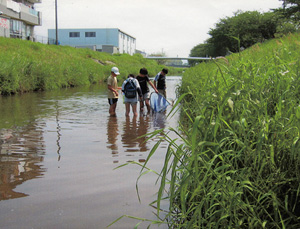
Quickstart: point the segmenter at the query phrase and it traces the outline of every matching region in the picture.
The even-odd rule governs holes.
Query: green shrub
[[[262,44],[258,44],[238,54],[200,64],[193,68],[188,69],[184,74],[179,92],[181,105],[183,125],[179,131],[170,130],[178,134],[178,138],[170,138],[167,134],[163,139],[169,142],[164,166],[160,174],[161,184],[157,199],[158,215],[160,211],[160,202],[166,197],[170,202],[169,211],[164,221],[168,223],[170,228],[300,228],[300,222],[300,108],[299,103],[300,81],[300,63],[299,59],[300,45],[300,34],[296,34]],[[168,183],[168,192],[163,193]],[[153,152],[145,162],[149,161]]]

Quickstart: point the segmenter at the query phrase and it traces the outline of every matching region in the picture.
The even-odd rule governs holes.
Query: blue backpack
[[[137,89],[135,83],[134,85],[133,79],[128,78],[128,79],[124,87],[124,92],[126,97],[129,98],[136,98]]]

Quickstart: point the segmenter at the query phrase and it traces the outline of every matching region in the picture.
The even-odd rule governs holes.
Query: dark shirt
[[[148,76],[143,77],[139,76],[136,77],[136,78],[139,82],[142,92],[142,94],[147,94],[145,93],[149,92],[149,88],[147,82],[151,81],[150,80]]]
[[[161,74],[160,74],[154,79],[157,80],[157,89],[164,90],[166,89],[166,76],[164,76]]]

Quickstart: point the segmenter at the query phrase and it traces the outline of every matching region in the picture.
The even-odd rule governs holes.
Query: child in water
[[[140,100],[142,97],[142,93],[139,82],[137,80],[133,74],[129,74],[127,79],[123,82],[122,87],[122,91],[124,94],[125,111],[125,116],[129,116],[130,111],[130,107],[131,105],[134,116],[136,116],[138,115],[137,110],[137,104],[138,100],[137,96],[139,96]]]

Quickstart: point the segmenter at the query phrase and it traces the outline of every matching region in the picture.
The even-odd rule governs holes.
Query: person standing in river
[[[133,74],[129,74],[127,79],[123,82],[122,87],[122,91],[124,94],[125,112],[125,116],[129,116],[130,110],[130,106],[132,107],[132,111],[135,117],[136,116],[138,115],[137,110],[137,104],[138,100],[137,97],[138,95],[141,100],[142,96],[142,92],[139,83]]]
[[[165,69],[161,69],[163,70],[157,74],[154,80],[154,85],[157,89],[160,94],[162,94],[166,99],[166,74],[168,74],[168,69],[164,68]]]
[[[110,116],[116,116],[116,108],[118,100],[118,96],[119,96],[118,90],[121,90],[121,87],[118,87],[117,78],[118,75],[120,75],[119,70],[117,67],[113,67],[111,70],[111,74],[108,78],[107,80],[108,96],[108,101],[110,106],[109,111]]]
[[[140,101],[140,112],[143,112],[144,110],[144,106],[146,105],[148,113],[150,113],[150,101],[149,103],[150,95],[150,91],[148,86],[148,82],[157,94],[159,92],[150,80],[148,76],[148,72],[146,68],[141,68],[139,74],[136,78],[138,81],[140,85],[142,92],[142,98]]]

